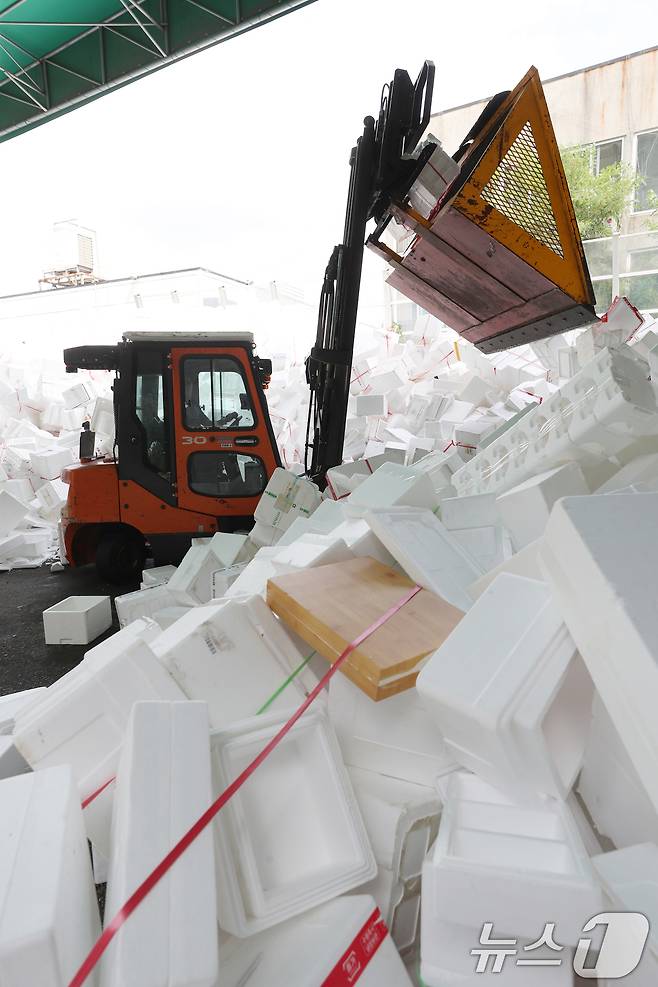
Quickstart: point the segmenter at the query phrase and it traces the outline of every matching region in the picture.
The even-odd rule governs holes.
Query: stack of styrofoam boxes
[[[582,765],[589,732],[594,691],[592,682],[544,582],[502,573],[484,591],[446,641],[420,672],[416,688],[442,733],[448,755],[478,777],[459,775],[448,785],[439,838],[432,855],[425,864],[423,890],[422,976],[429,987],[435,987],[468,970],[469,951],[458,954],[468,939],[476,949],[484,922],[494,922],[498,939],[512,938],[526,949],[541,936],[547,918],[539,913],[549,900],[554,904],[548,911],[563,945],[574,947],[585,922],[598,908],[601,893],[566,802]],[[555,984],[569,983],[565,974],[556,974]],[[476,885],[482,889],[482,897],[468,892]],[[528,901],[533,886],[542,891]]]
[[[276,468],[273,473],[254,513],[255,525],[249,536],[250,542],[258,548],[274,545],[297,517],[309,517],[320,503],[321,497],[319,490],[313,483],[281,468]]]
[[[11,540],[0,544],[0,568],[37,566],[57,552],[56,526],[67,495],[67,487],[60,479],[62,470],[77,462],[79,434],[82,423],[92,415],[95,407],[105,402],[113,412],[111,399],[95,395],[110,388],[110,374],[100,373],[86,375],[72,386],[59,364],[55,366],[56,378],[50,379],[31,366],[9,366],[0,360],[0,436],[4,444],[0,456],[0,487],[25,505],[24,517],[19,527],[11,532]],[[97,453],[111,453],[114,428],[112,413],[107,422],[97,422]]]
[[[579,942],[585,922],[603,910],[603,893],[569,808],[557,799],[534,804],[517,802],[471,773],[456,772],[448,784],[438,837],[424,865],[422,888],[421,973],[426,987],[440,987],[453,983],[477,987],[485,970],[496,983],[528,984],[529,980],[555,987],[570,987],[573,983],[573,949]],[[554,923],[552,945],[543,938],[549,922]],[[539,975],[528,970],[544,966]],[[500,967],[491,966],[496,959],[503,960]]]
[[[361,890],[371,893],[379,907],[396,946],[402,957],[416,951],[420,930],[421,876],[424,859],[437,834],[441,804],[435,789],[389,777],[377,772],[351,767],[349,773],[378,866],[378,876]]]
[[[632,457],[633,449],[647,438],[655,442],[658,431],[658,407],[655,392],[650,381],[648,363],[623,346],[616,350],[603,350],[553,396],[527,414],[500,439],[490,444],[454,474],[453,481],[460,495],[493,492],[500,494],[536,474],[572,460],[580,464],[588,484],[594,489],[615,471],[610,462],[613,457]]]
[[[19,711],[15,717],[14,740],[16,748],[35,771],[66,763],[72,768],[81,799],[85,800],[114,777],[127,722],[134,701],[150,699],[181,700],[187,698],[147,644],[159,631],[156,625],[137,621],[89,651],[79,665],[47,689],[43,698]],[[109,849],[109,837],[113,791],[111,786],[102,792],[85,811],[87,833],[93,844],[107,857]]]

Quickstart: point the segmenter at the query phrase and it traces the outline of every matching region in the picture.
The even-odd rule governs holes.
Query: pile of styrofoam
[[[60,477],[67,467],[78,462],[79,437],[83,422],[89,422],[96,433],[96,455],[111,454],[114,437],[114,418],[110,387],[110,375],[105,373],[82,373],[67,378],[63,368],[20,366],[0,360],[0,570],[38,566],[47,559],[58,557],[57,524],[69,489]]]
[[[66,987],[99,930],[83,834],[92,842],[96,882],[108,880],[107,921],[207,806],[241,774],[297,709],[329,666],[265,603],[269,578],[367,555],[395,568],[464,612],[455,629],[423,665],[415,687],[376,703],[340,672],[118,933],[99,966],[100,987],[134,984],[279,987],[359,984],[363,987],[476,987],[487,980],[524,987],[574,987],[574,969],[607,985],[638,961],[650,923],[658,923],[658,614],[654,560],[658,554],[658,353],[649,334],[629,342],[595,329],[585,342],[544,344],[541,356],[575,371],[560,387],[530,370],[517,353],[494,363],[460,350],[461,361],[412,383],[395,413],[387,400],[406,389],[400,368],[421,344],[401,341],[392,365],[360,372],[372,388],[360,411],[390,409],[365,425],[389,434],[365,439],[361,456],[332,471],[326,495],[292,471],[275,470],[256,512],[256,524],[249,537],[220,533],[194,543],[180,566],[145,569],[141,589],[116,600],[122,628],[47,690],[0,700],[0,887],[0,969],[9,987],[36,982]],[[638,987],[656,984],[658,941],[651,930],[640,965],[627,982]],[[512,405],[528,384],[540,396],[513,421]],[[476,427],[484,418],[500,418],[494,437]]]

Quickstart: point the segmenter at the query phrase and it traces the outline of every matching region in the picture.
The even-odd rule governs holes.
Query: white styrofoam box
[[[420,877],[425,856],[438,831],[441,802],[435,789],[382,775],[376,772],[350,767],[349,773],[378,866],[386,868],[405,881]]]
[[[154,651],[189,699],[205,699],[208,704],[211,728],[225,728],[235,721],[254,716],[303,659],[284,627],[275,617],[260,596],[253,596],[243,601],[230,600],[214,605],[195,608],[162,633],[153,644]],[[304,699],[304,692],[294,680],[272,704],[272,710],[286,709]]]
[[[329,689],[329,713],[337,734],[345,762],[350,766],[371,771],[424,786],[432,786],[437,777],[453,771],[459,766],[448,753],[434,718],[426,711],[416,691],[411,689],[377,702],[373,701],[342,674],[332,677]]]
[[[537,539],[520,550],[478,579],[468,588],[469,595],[475,602],[497,577],[503,573],[507,573],[541,581],[543,580],[543,574],[540,567],[538,555],[541,539]]]
[[[171,607],[166,607],[153,614],[153,620],[158,626],[160,630],[165,630],[174,624],[178,620],[190,611],[193,607],[173,606]]]
[[[459,164],[443,150],[439,139],[428,133],[425,142],[433,142],[436,146],[408,193],[411,206],[425,218],[429,217],[446,187],[459,174]]]
[[[137,702],[133,708],[121,756],[117,777],[105,914],[111,919],[135,890],[210,805],[212,794],[208,718],[206,704],[189,702]],[[101,962],[100,987],[127,987],[147,984],[157,987],[217,987],[219,980],[217,906],[212,831],[207,827],[155,887],[104,953]]]
[[[555,502],[563,496],[590,494],[582,471],[577,463],[571,462],[554,468],[529,479],[501,495],[497,499],[498,509],[505,525],[511,534],[515,550],[518,551],[542,535]]]
[[[220,951],[222,987],[276,987],[315,987],[330,982],[331,975],[338,976],[337,984],[356,984],[360,987],[411,987],[412,983],[389,935],[371,952],[367,966],[349,957],[359,954],[362,948],[362,937],[376,906],[373,898],[368,895],[342,896],[275,927],[244,939],[231,939],[222,944]],[[368,934],[366,942],[379,942],[379,937]]]
[[[609,479],[596,489],[596,494],[606,494],[621,491],[630,486],[650,480],[655,480],[658,476],[658,453],[652,453],[632,459]]]
[[[440,515],[443,525],[449,530],[457,530],[467,528],[493,526],[499,523],[501,519],[494,494],[482,494],[478,495],[446,498],[441,503]]]
[[[260,522],[256,522],[250,532],[249,537],[249,541],[254,547],[254,554],[259,548],[266,547],[270,547],[277,543],[282,533],[283,529],[274,527]]]
[[[604,705],[597,695],[594,703],[593,722],[582,771],[578,783],[578,790],[599,832],[612,840],[616,847],[622,848],[646,841],[658,842],[658,815],[616,730]]]
[[[383,564],[391,566],[395,565],[395,560],[391,554],[383,545],[364,518],[348,518],[334,529],[332,536],[343,540],[355,557],[371,557]]]
[[[251,560],[230,584],[223,597],[227,599],[235,599],[247,596],[258,595],[265,597],[268,580],[278,574],[273,560],[278,550],[278,545],[260,548]]]
[[[211,578],[211,602],[217,600],[226,596],[230,588],[233,584],[244,571],[249,563],[244,562],[213,571]]]
[[[31,468],[38,476],[44,479],[51,480],[58,478],[64,469],[75,461],[76,456],[73,449],[65,447],[56,447],[48,450],[30,453],[29,458]]]
[[[195,539],[178,567],[168,580],[167,587],[175,602],[184,605],[194,602],[202,604],[209,603],[212,598],[212,574],[218,569],[232,565],[244,547],[247,536],[222,532],[216,534],[210,539],[200,544],[201,539]]]
[[[312,533],[301,535],[295,542],[289,545],[282,546],[278,544],[272,559],[276,572],[285,572],[295,569],[315,567],[353,559],[355,555],[347,546],[344,540],[332,534],[317,534]]]
[[[494,922],[495,931],[525,939],[539,938],[548,920],[556,923],[556,940],[565,945],[575,945],[581,936],[584,923],[602,909],[603,897],[580,834],[567,806],[557,800],[548,800],[537,806],[516,804],[497,789],[473,775],[457,771],[452,775],[442,813],[438,837],[424,864],[422,881],[423,913],[422,942],[431,942],[433,928],[425,925],[427,919],[450,922],[481,930],[486,922]]]
[[[74,409],[87,404],[93,399],[93,394],[90,387],[81,382],[73,385],[62,392],[62,398],[65,408],[70,409]]]
[[[382,368],[370,375],[368,379],[369,393],[379,395],[387,395],[388,393],[397,389],[405,383],[400,367],[390,365],[390,369]]]
[[[431,511],[419,508],[393,507],[388,509],[370,510],[365,518],[375,534],[402,567],[410,578],[423,587],[435,593],[454,606],[464,611],[468,609],[471,603],[467,590],[473,581],[482,575],[482,570],[475,561]]]
[[[323,710],[312,710],[305,714],[224,808],[220,819],[214,822],[220,919],[221,927],[234,935],[249,936],[350,890],[375,876],[376,864],[333,730]],[[211,748],[216,789],[221,793],[247,766],[280,729],[288,715],[266,714],[240,723],[227,730],[211,732]]]
[[[308,480],[281,468],[276,468],[271,477],[254,513],[255,521],[282,531],[287,529],[296,517],[309,517],[320,504],[322,499],[319,489]]]
[[[495,922],[491,935],[491,940],[508,939],[497,948],[509,951],[499,972],[493,972],[496,946],[488,946],[489,956],[485,972],[476,972],[479,957],[473,954],[473,950],[487,951],[487,946],[481,944],[482,928],[475,928],[437,919],[427,912],[424,898],[423,903],[420,973],[425,987],[494,987],[573,987],[573,950],[557,944],[560,952],[547,946],[534,947],[544,929],[544,924],[532,939],[512,938],[513,933],[501,936]],[[516,962],[523,959],[540,964],[544,962],[546,966],[529,967]]]
[[[558,352],[558,363],[559,377],[569,379],[577,373],[579,365],[577,352],[574,346],[562,347]]]
[[[384,463],[354,491],[345,502],[348,515],[360,517],[371,509],[401,505],[425,508],[431,510],[436,506],[437,500],[430,478],[424,473],[419,473],[413,468],[394,463]]]
[[[48,511],[59,510],[66,501],[68,497],[68,485],[59,479],[44,481],[36,491],[36,496],[43,510]]]
[[[71,764],[79,789],[79,797],[82,801],[115,776],[119,754],[133,702],[150,699],[179,700],[187,698],[144,640],[128,627],[108,640],[69,675],[50,686],[44,698],[16,716],[14,736],[16,747],[35,771],[60,764]],[[110,786],[85,809],[85,822],[89,837],[104,853],[108,854],[113,791]]]
[[[0,779],[8,778],[31,771],[31,768],[16,748],[12,737],[8,735],[0,735]]]
[[[0,696],[0,736],[12,733],[13,731],[15,718],[20,709],[24,709],[33,704],[43,697],[46,692],[46,687],[39,687],[35,688],[14,693]]]
[[[23,520],[26,513],[26,506],[6,491],[0,492],[0,536],[8,536]]]
[[[658,610],[655,599],[655,572],[653,560],[658,550],[658,492],[565,498],[554,506],[540,551],[540,560],[559,607],[616,728],[655,807],[658,809],[658,724],[654,699],[658,684],[658,668],[655,643],[658,638]]]
[[[1,490],[8,493],[25,506],[28,506],[34,498],[35,493],[29,479],[25,478],[5,480],[0,485]]]
[[[120,627],[125,627],[136,619],[145,617],[153,618],[154,614],[167,607],[176,605],[177,599],[165,584],[156,584],[147,588],[119,596],[115,598],[115,605]]]
[[[512,553],[512,549],[510,537],[503,527],[496,503],[495,495],[484,494],[461,497],[449,497],[441,500],[441,521],[455,539],[475,560],[485,573],[504,563]]]
[[[570,381],[565,381],[558,392],[532,409],[455,473],[453,482],[460,494],[494,492],[501,493],[519,484],[538,472],[571,461],[579,462],[587,478],[589,468],[623,452],[640,437],[658,435],[658,405],[650,380],[648,363],[634,357],[628,347],[622,346],[615,350],[603,349]]]
[[[43,612],[43,621],[46,644],[87,644],[94,640],[112,625],[112,614],[110,596],[75,596],[67,598]]]
[[[70,768],[64,765],[44,772],[23,775],[0,782],[0,969],[2,987],[26,987],[30,985],[67,986],[100,934],[100,922],[79,798]],[[98,977],[94,971],[87,980],[90,987],[98,987]]]
[[[110,398],[97,397],[95,401],[91,419],[91,430],[98,434],[104,434],[113,437],[115,429],[113,400]]]
[[[593,684],[545,584],[518,576],[502,574],[486,590],[420,671],[416,686],[425,707],[434,715],[444,738],[447,752],[460,764],[520,800],[546,794],[565,800],[581,768],[590,727],[593,696]]]
[[[599,984],[608,987],[621,983],[630,987],[654,987],[658,981],[658,846],[654,843],[644,843],[619,850],[598,855],[592,861],[604,887],[610,906],[609,911],[625,913],[635,912],[644,915],[649,923],[649,937],[639,964],[633,972],[620,980],[599,978]]]
[[[143,570],[142,575],[142,588],[148,588],[153,586],[166,584],[176,571],[177,566],[171,565],[164,565]]]
[[[376,394],[358,395],[356,398],[356,416],[377,416],[384,417],[387,413],[387,407],[386,396],[383,394]]]

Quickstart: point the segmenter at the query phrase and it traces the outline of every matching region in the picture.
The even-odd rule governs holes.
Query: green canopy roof
[[[314,0],[0,0],[0,141],[5,140],[183,57],[305,5]]]

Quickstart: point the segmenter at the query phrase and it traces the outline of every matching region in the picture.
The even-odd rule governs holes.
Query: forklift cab
[[[193,332],[127,332],[116,346],[83,346],[64,351],[66,370],[99,369],[114,371],[115,448],[112,458],[81,463],[65,471],[70,493],[62,517],[63,544],[71,566],[95,561],[105,578],[122,583],[138,573],[148,551],[159,561],[179,561],[189,546],[191,537],[251,528],[255,507],[274,469],[280,464],[264,393],[271,374],[271,362],[256,357],[252,333]]]

